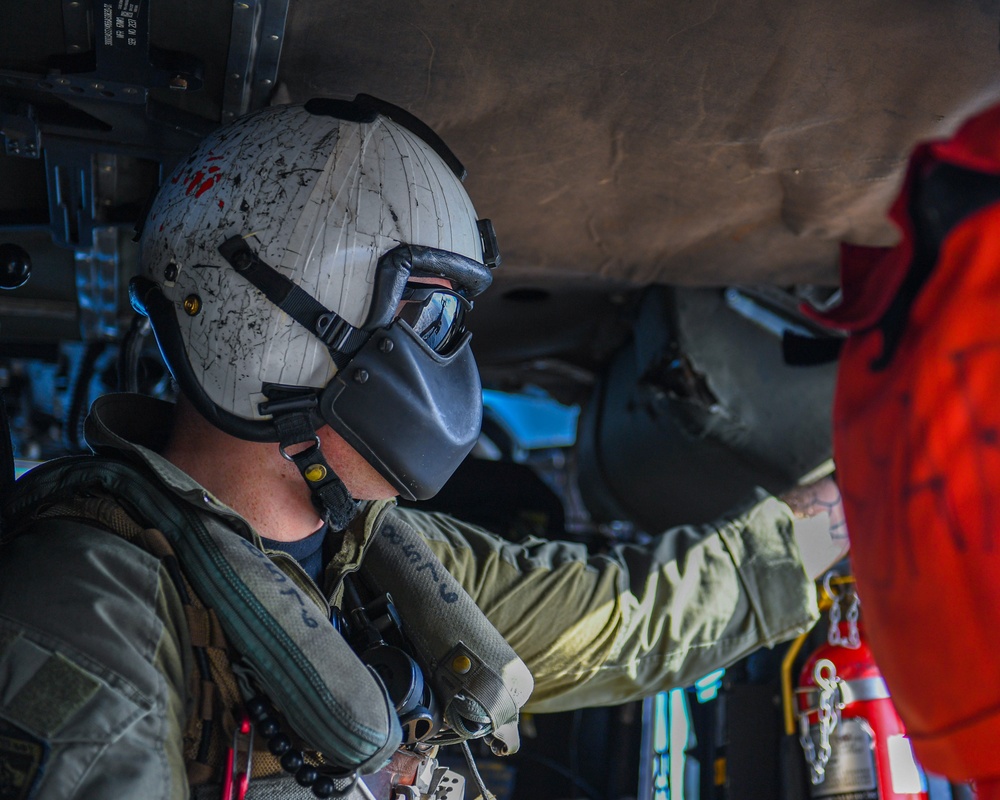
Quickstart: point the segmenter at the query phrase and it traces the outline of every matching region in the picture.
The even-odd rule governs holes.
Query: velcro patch
[[[27,800],[32,797],[43,770],[49,749],[45,742],[0,719],[0,800]]]
[[[99,687],[98,681],[59,653],[51,655],[8,704],[5,711],[9,719],[43,735],[56,734],[97,691]]]

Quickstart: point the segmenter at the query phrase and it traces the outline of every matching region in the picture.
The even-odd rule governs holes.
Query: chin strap
[[[279,449],[283,457],[297,466],[311,492],[313,503],[331,529],[338,531],[345,529],[357,513],[359,505],[329,464],[320,449],[320,440],[313,427],[308,410],[274,415],[273,420],[279,434]],[[303,444],[309,445],[293,454],[288,449]]]

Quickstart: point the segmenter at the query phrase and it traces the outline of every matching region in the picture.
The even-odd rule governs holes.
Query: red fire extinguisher
[[[859,616],[859,603],[856,593],[850,590],[841,595],[833,591],[829,574],[823,584],[832,600],[828,641],[811,654],[802,669],[796,691],[800,741],[809,770],[811,797],[827,800],[928,800],[926,779],[915,758],[903,724],[893,705],[886,685],[865,639]]]

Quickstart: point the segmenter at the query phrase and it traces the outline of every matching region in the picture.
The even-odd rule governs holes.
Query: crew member
[[[768,496],[712,526],[682,527],[596,557],[572,543],[541,541],[514,544],[447,517],[394,507],[396,495],[419,500],[435,494],[473,447],[481,420],[481,388],[464,321],[500,261],[491,223],[478,218],[462,184],[462,167],[432,132],[402,110],[363,96],[352,102],[324,100],[260,111],[216,131],[166,180],[142,228],[140,273],[130,286],[134,306],[147,317],[181,393],[176,405],[136,395],[108,395],[95,402],[85,433],[97,455],[41,466],[11,494],[0,564],[0,795],[20,798],[365,797],[357,778],[428,782],[435,745],[488,735],[500,752],[516,749],[516,710],[551,711],[627,701],[678,685],[807,630],[818,619],[813,580],[847,551],[837,488],[829,479],[780,500]],[[410,685],[399,697],[399,663],[417,666]],[[398,571],[392,586],[378,586],[386,569]]]

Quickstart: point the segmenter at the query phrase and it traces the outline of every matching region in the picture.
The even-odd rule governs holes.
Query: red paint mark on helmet
[[[198,188],[195,194],[195,198],[199,198],[215,184],[215,179],[210,177],[201,184]]]
[[[224,208],[225,204],[224,200],[220,199],[219,201],[218,199],[218,206],[220,210]]]
[[[186,190],[186,194],[190,194],[203,180],[205,176],[203,172],[199,170],[189,182]]]
[[[159,227],[159,232],[162,232],[164,228],[164,224],[161,223]]]
[[[206,160],[211,161],[220,160],[224,157],[223,156],[217,155],[210,155]]]
[[[223,175],[220,171],[220,166],[211,166],[204,169],[199,169],[188,181],[188,176],[190,172],[184,178],[187,182],[186,194],[190,196],[193,192],[196,198],[200,198],[203,194],[214,186],[216,182],[222,179]],[[210,158],[207,160],[214,160]]]

